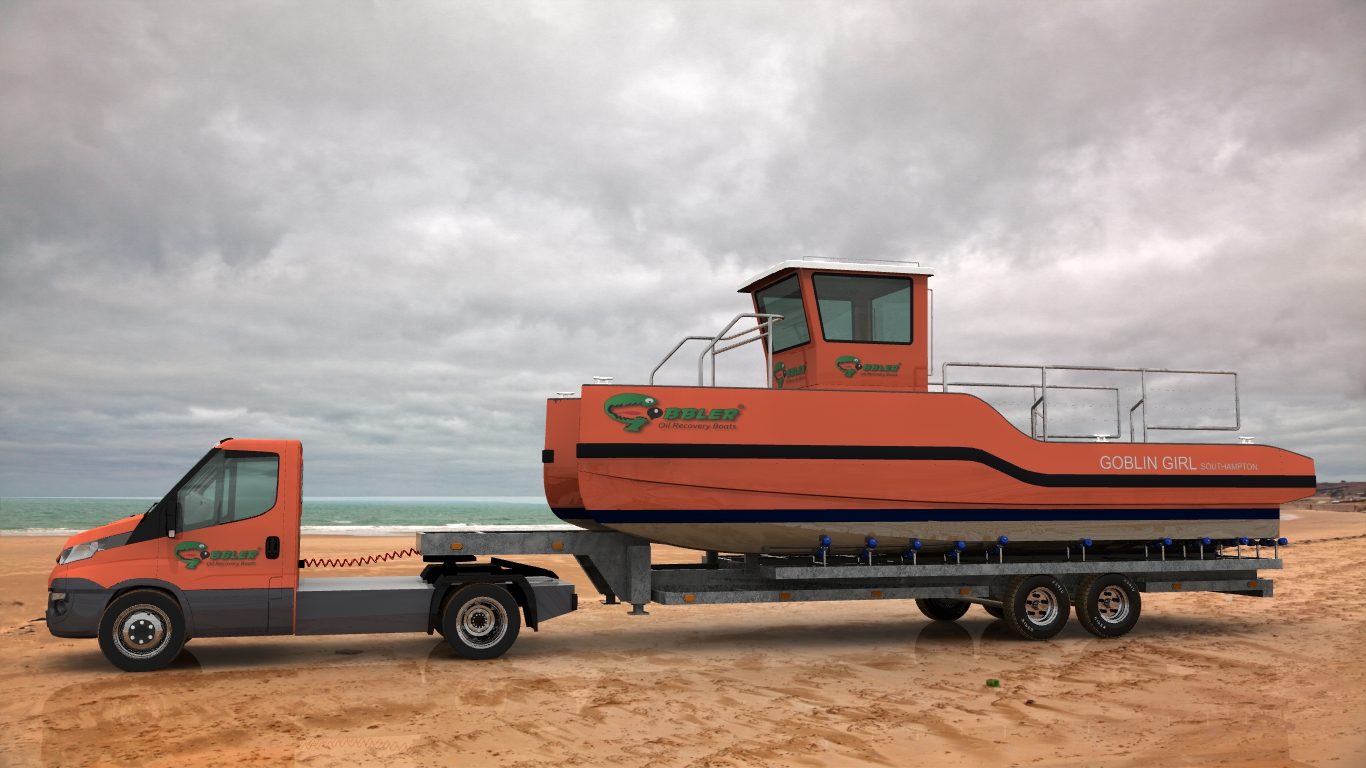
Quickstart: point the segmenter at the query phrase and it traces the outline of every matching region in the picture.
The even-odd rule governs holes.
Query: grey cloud
[[[1243,372],[1247,432],[1316,457],[1325,476],[1362,477],[1366,431],[1362,246],[1366,188],[1366,12],[1360,4],[1126,3],[1063,6],[983,3],[599,3],[572,4],[8,4],[0,12],[0,316],[3,320],[0,495],[157,493],[204,447],[226,434],[298,437],[307,444],[310,493],[536,494],[543,396],[604,373],[639,382],[679,335],[713,329],[748,305],[732,291],[741,278],[777,260],[803,254],[917,259],[936,268],[936,358],[1230,368]],[[758,383],[757,359],[727,360],[722,379]],[[680,360],[665,371],[668,381],[689,381],[693,364]]]

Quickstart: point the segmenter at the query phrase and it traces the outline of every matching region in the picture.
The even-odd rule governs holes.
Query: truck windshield
[[[277,454],[239,451],[222,451],[209,460],[177,493],[180,522],[178,529],[188,531],[259,516],[273,508],[277,496],[279,459]]]
[[[779,352],[810,342],[810,336],[805,315],[797,276],[793,276],[755,292],[756,302],[760,313],[782,315],[784,319],[775,324],[773,330],[773,352]]]
[[[909,344],[912,340],[911,309],[911,280],[907,278],[820,274],[812,276],[824,340],[829,341]]]

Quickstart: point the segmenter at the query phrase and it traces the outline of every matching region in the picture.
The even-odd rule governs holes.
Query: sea
[[[305,497],[303,501],[302,533],[346,535],[392,535],[483,526],[537,526],[561,524],[542,497]],[[142,514],[159,499],[150,497],[88,498],[16,498],[0,498],[0,536],[67,536],[125,517]]]

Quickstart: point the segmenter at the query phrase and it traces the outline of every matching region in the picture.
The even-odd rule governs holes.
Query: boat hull
[[[1313,494],[1313,460],[1277,448],[1250,445],[1078,443],[1040,442],[1022,434],[984,401],[968,395],[919,392],[589,387],[581,400],[551,400],[547,421],[547,497],[558,516],[585,527],[606,528],[681,547],[736,552],[811,552],[823,535],[832,538],[835,549],[861,550],[870,537],[882,548],[905,548],[916,539],[931,553],[962,541],[979,551],[1006,537],[1014,548],[1047,548],[1088,538],[1098,543],[1278,537],[1279,504]],[[628,423],[612,416],[610,398],[628,394],[658,402],[659,415]],[[686,409],[665,407],[674,403],[696,404]]]

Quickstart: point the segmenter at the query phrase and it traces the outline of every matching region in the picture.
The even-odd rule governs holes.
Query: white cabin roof
[[[828,258],[809,258],[797,260],[786,260],[770,267],[740,284],[737,291],[745,293],[770,276],[788,269],[815,269],[834,272],[861,272],[891,274],[907,274],[933,276],[934,272],[929,268],[921,267],[917,262],[844,259]]]

